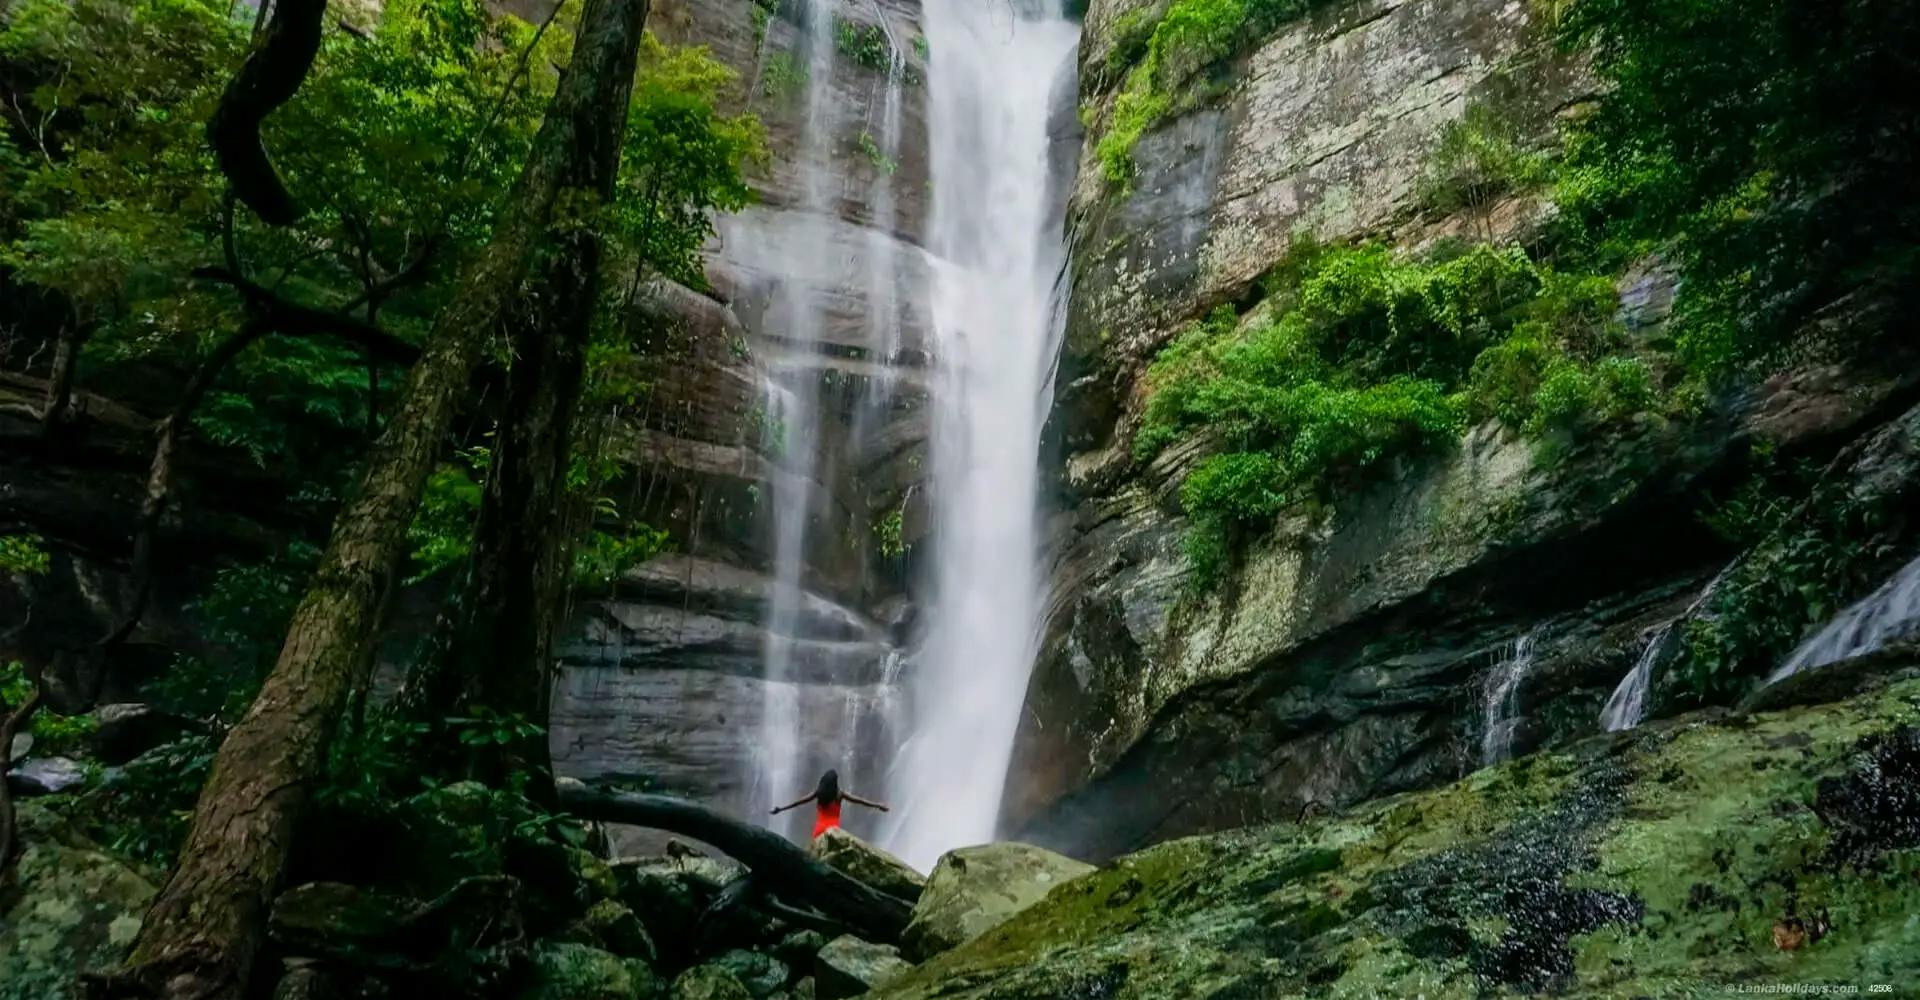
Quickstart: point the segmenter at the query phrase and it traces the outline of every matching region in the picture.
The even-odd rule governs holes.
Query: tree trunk
[[[480,706],[544,723],[550,695],[552,642],[569,580],[573,528],[567,485],[577,411],[601,272],[602,240],[592,228],[578,226],[558,237],[564,249],[546,256],[509,345],[513,358],[473,541],[468,573],[441,687],[457,677],[464,707]],[[516,770],[533,777],[536,796],[545,799],[550,766],[545,733],[524,736],[505,746],[481,748],[475,773],[494,784]],[[463,706],[439,705],[437,716]]]
[[[908,922],[913,905],[824,864],[787,839],[767,829],[746,824],[684,800],[656,794],[626,792],[588,786],[574,782],[560,789],[561,805],[578,817],[666,830],[703,841],[747,866],[759,887],[793,905],[810,907],[828,918],[856,928],[862,936],[877,942],[896,941]]]
[[[55,435],[72,419],[71,404],[73,385],[81,348],[86,338],[79,323],[70,321],[58,334],[45,403],[42,413],[42,432],[47,438]]]
[[[293,835],[370,642],[392,571],[406,550],[406,531],[457,405],[489,337],[505,334],[543,244],[572,188],[586,203],[610,190],[616,168],[647,0],[587,0],[573,55],[488,247],[465,278],[459,295],[438,320],[395,413],[370,455],[361,489],[339,514],[329,547],[290,625],[282,652],[247,714],[224,741],[198,805],[177,869],[149,911],[126,969],[88,983],[91,997],[162,997],[168,1000],[237,1000],[245,989],[262,936],[265,914],[288,857]]]

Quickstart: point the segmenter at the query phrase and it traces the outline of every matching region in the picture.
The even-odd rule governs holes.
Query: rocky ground
[[[1096,868],[1023,844],[993,844],[948,853],[928,878],[839,831],[815,842],[816,857],[915,906],[897,943],[829,933],[739,895],[740,866],[675,846],[666,856],[607,859],[603,831],[532,811],[475,783],[433,789],[391,813],[388,827],[315,831],[335,849],[310,851],[298,882],[276,901],[271,920],[278,999],[504,996],[524,1000],[790,1000],[849,997],[1057,1000],[1194,997],[1569,995],[1683,997],[1759,982],[1911,985],[1920,970],[1920,678],[1920,650],[1908,647],[1793,678],[1744,710],[1690,715],[1486,769],[1448,787],[1372,801],[1340,814],[1172,841]],[[112,962],[132,937],[157,876],[88,842],[63,815],[72,805],[59,795],[28,799],[20,808],[28,847],[14,883],[0,893],[0,999],[59,997],[75,971]]]

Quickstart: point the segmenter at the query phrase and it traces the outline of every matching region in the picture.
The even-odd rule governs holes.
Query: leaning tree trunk
[[[573,527],[568,508],[567,479],[594,309],[600,283],[602,240],[594,228],[579,225],[558,237],[565,249],[545,255],[532,293],[518,305],[526,314],[514,327],[511,368],[474,536],[465,591],[459,602],[455,631],[439,670],[442,691],[457,687],[460,702],[544,723],[550,694],[552,642],[569,578]],[[536,732],[504,746],[482,748],[476,763],[479,776],[494,782],[517,770],[533,777],[536,793],[544,797],[549,767],[546,738]],[[429,707],[440,715],[459,706],[443,704]]]
[[[161,997],[167,1000],[233,1000],[243,994],[262,937],[265,913],[287,860],[291,841],[362,659],[367,655],[383,598],[406,544],[406,531],[461,395],[489,337],[506,334],[541,247],[559,214],[612,189],[647,0],[587,0],[574,52],[490,243],[464,281],[461,293],[439,319],[386,431],[369,456],[364,482],[337,520],[329,547],[291,623],[282,652],[248,713],[225,739],[201,796],[177,869],[148,912],[126,970],[90,983],[92,996]]]

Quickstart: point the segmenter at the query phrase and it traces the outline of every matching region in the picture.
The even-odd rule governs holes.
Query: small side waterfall
[[[1610,733],[1634,728],[1643,720],[1647,708],[1653,672],[1657,663],[1663,659],[1669,646],[1669,640],[1674,636],[1679,619],[1656,628],[1649,637],[1633,668],[1619,683],[1604,706],[1600,718],[1602,728]]]
[[[1528,632],[1511,641],[1500,650],[1497,660],[1485,679],[1482,686],[1483,718],[1481,749],[1481,762],[1483,766],[1502,762],[1511,756],[1514,731],[1519,721],[1519,687],[1533,664],[1536,632]]]
[[[1018,721],[1037,644],[1044,583],[1038,552],[1038,448],[1060,328],[1056,281],[1065,265],[1063,210],[1050,189],[1048,130],[1054,79],[1070,67],[1079,29],[1063,17],[1056,0],[1007,4],[964,0],[925,0],[933,205],[928,246],[936,260],[931,304],[938,370],[934,391],[932,574],[927,636],[909,676],[911,733],[896,760],[890,789],[894,810],[883,843],[910,863],[926,869],[947,849],[992,839]]]
[[[1848,607],[1812,636],[1801,643],[1767,679],[1766,684],[1775,683],[1797,673],[1874,651],[1895,640],[1920,634],[1920,557],[1916,557],[1865,598]]]
[[[1722,582],[1741,561],[1736,560],[1724,567],[1709,581],[1681,614],[1651,631],[1633,668],[1621,680],[1603,707],[1599,721],[1604,731],[1615,732],[1634,728],[1643,721],[1649,706],[1654,672],[1670,657],[1681,634],[1680,629],[1716,592]]]

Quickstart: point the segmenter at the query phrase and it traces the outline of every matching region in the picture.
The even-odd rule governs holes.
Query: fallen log
[[[911,909],[907,901],[880,891],[818,861],[800,847],[772,831],[749,825],[687,801],[663,795],[629,792],[560,781],[557,791],[563,808],[582,818],[660,829],[702,841],[746,866],[752,872],[755,886],[793,906],[814,911],[834,921],[848,925],[867,940],[883,943],[897,942],[908,921]]]

